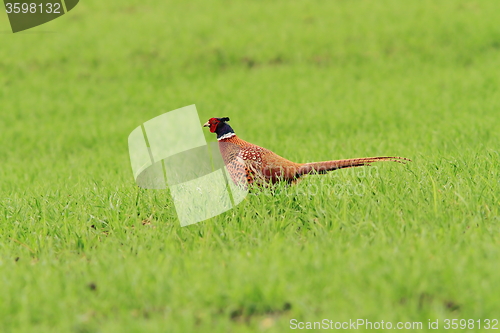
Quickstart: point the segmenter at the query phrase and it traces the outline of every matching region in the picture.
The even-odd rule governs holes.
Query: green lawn
[[[439,331],[445,331],[445,320],[470,319],[481,323],[500,318],[500,32],[498,0],[241,1],[110,1],[85,0],[63,17],[25,32],[11,34],[6,14],[0,14],[0,314],[0,332],[289,332],[292,318],[300,322],[366,320],[373,322],[422,322],[426,332],[429,321],[439,320]],[[409,157],[414,161],[406,165],[386,163],[363,169],[342,170],[323,176],[310,176],[296,186],[249,196],[234,209],[204,222],[181,228],[169,192],[139,189],[135,184],[128,155],[127,137],[134,128],[157,115],[191,104],[198,106],[201,124],[211,117],[231,116],[231,125],[240,137],[298,162],[382,155]],[[208,142],[216,137],[204,129]]]

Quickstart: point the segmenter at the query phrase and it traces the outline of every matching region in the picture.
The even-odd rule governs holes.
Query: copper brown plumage
[[[309,174],[323,174],[329,171],[345,168],[363,166],[367,166],[374,162],[385,161],[390,161],[402,163],[410,160],[406,158],[398,157],[377,157],[359,158],[306,163],[295,163],[284,158],[265,148],[250,143],[239,138],[234,132],[227,122],[230,118],[211,118],[202,126],[209,127],[212,133],[216,133],[222,157],[227,168],[233,180],[236,184],[246,186],[246,184],[264,186],[282,181],[289,183],[295,183],[301,176]]]

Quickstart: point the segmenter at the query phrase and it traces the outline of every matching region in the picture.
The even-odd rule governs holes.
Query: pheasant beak
[[[208,121],[202,126],[205,127],[210,127],[210,125]]]

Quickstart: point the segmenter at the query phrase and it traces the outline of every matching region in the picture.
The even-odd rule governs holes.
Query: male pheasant
[[[247,184],[252,185],[264,186],[282,181],[291,184],[295,183],[301,176],[309,174],[323,174],[329,171],[345,168],[363,166],[367,166],[374,162],[385,161],[390,161],[402,163],[410,159],[399,157],[377,157],[359,158],[306,163],[295,163],[284,158],[265,148],[247,142],[239,138],[227,122],[230,118],[226,117],[223,118],[211,118],[202,126],[210,128],[210,132],[217,134],[217,138],[222,157],[227,168],[234,182],[238,185],[247,187]]]

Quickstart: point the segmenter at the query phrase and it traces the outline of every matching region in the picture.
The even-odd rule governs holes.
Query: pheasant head
[[[231,120],[227,117],[222,117],[224,118],[211,118],[202,126],[205,127],[209,127],[210,131],[210,132],[218,134],[217,135],[217,139],[219,140],[231,137],[235,135],[234,131],[227,122],[227,121]]]

